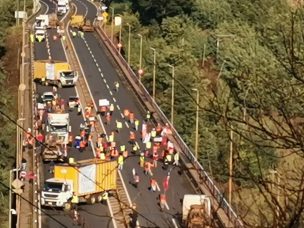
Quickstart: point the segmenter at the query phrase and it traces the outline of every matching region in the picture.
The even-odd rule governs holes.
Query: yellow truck
[[[73,165],[69,164],[56,164],[54,168],[54,177],[46,180],[44,184],[44,187],[41,193],[41,203],[43,206],[56,207],[62,207],[66,209],[71,209],[71,203],[70,201],[74,191],[79,198],[79,203],[84,202],[92,204],[102,201],[102,195],[105,191],[116,190],[117,168],[117,161],[102,161],[99,159],[89,159],[87,160],[80,161]]]
[[[94,30],[94,28],[90,20],[87,20],[84,16],[80,15],[75,15],[71,16],[71,21],[70,26],[74,28],[76,28],[85,32],[93,32]]]
[[[70,65],[66,62],[57,61],[45,60],[36,60],[38,61],[34,61],[34,71],[33,73],[34,81],[39,82],[40,82],[45,85],[55,85],[59,87],[68,86],[74,86],[77,81],[78,77],[78,76],[77,72],[73,71],[72,70]]]

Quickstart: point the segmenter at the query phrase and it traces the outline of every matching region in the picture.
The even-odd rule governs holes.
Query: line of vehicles
[[[34,32],[35,40],[39,42],[43,42],[46,38],[46,30],[50,28],[58,28],[59,33],[64,30],[63,29],[63,23],[58,20],[58,16],[62,16],[66,14],[69,10],[70,8],[69,4],[69,0],[57,0],[55,1],[56,5],[56,11],[55,13],[47,14],[42,14],[36,17],[35,20],[34,26],[35,34]],[[94,31],[94,27],[92,22],[84,17],[83,15],[74,15],[70,17],[71,23],[71,27],[76,28],[82,31],[86,32],[90,32]]]
[[[37,100],[37,112],[41,114],[42,130],[44,133],[44,146],[41,154],[44,162],[55,162],[54,168],[53,177],[44,181],[44,186],[41,192],[41,205],[47,207],[60,207],[67,210],[71,209],[71,200],[74,194],[78,195],[80,202],[92,204],[102,201],[102,194],[106,191],[116,190],[117,174],[117,161],[103,161],[95,158],[76,162],[68,162],[66,154],[64,151],[71,142],[71,131],[70,118],[69,114],[64,108],[52,109],[52,102],[57,99],[56,95],[52,92],[44,92]],[[52,85],[60,87],[74,86],[78,79],[77,71],[73,71],[69,63],[60,61],[46,60],[35,60],[33,70],[33,80],[45,86]],[[201,227],[210,227],[211,221],[211,202],[209,197],[204,195],[185,195],[183,200],[182,215],[183,225],[188,228]],[[57,0],[57,14],[43,15],[39,15],[36,19],[34,26],[36,39],[44,40],[46,35],[46,29],[59,27],[57,15],[64,15],[69,9],[69,4],[68,0]],[[71,27],[90,32],[94,30],[92,23],[81,15],[75,15],[71,17]],[[68,102],[70,108],[73,109],[79,105],[79,101],[77,97],[72,97]]]

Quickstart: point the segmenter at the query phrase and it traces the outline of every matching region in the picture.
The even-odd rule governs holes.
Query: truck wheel
[[[100,193],[97,197],[97,201],[99,204],[102,200],[102,195]]]
[[[71,203],[68,202],[64,204],[64,210],[68,211],[71,210],[72,207]]]
[[[96,202],[96,198],[93,194],[91,197],[90,195],[89,202],[91,204],[95,204]]]

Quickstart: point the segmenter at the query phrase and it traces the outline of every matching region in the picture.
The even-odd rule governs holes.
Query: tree
[[[174,0],[176,1],[170,0],[159,0],[155,1],[141,0],[134,0],[133,3],[133,12],[139,12],[141,21],[143,25],[147,25],[155,23],[161,24],[163,19],[167,17],[172,17],[185,14],[188,15],[191,13],[193,6],[193,0]]]

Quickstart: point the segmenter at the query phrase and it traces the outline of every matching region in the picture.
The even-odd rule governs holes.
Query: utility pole
[[[155,100],[155,91],[156,75],[156,49],[151,47],[150,48],[153,52],[153,84],[152,95],[154,102]]]
[[[228,202],[231,206],[232,198],[232,184],[233,168],[233,128],[231,124],[230,137],[230,145],[229,162],[229,192],[228,190],[229,194]]]

